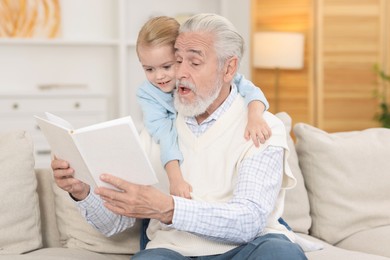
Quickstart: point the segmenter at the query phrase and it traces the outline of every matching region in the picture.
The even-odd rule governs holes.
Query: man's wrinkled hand
[[[112,185],[119,190],[116,190],[104,187],[99,187],[95,189],[95,193],[101,197],[105,202],[104,204],[108,209],[117,214],[129,217],[140,218],[150,218],[157,219],[164,223],[169,224],[172,222],[174,205],[172,197],[160,191],[152,186],[134,184],[109,174],[101,174],[101,180]]]

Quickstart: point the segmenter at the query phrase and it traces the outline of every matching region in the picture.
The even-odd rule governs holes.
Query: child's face
[[[167,93],[172,92],[175,87],[176,83],[175,72],[175,57],[174,53],[173,46],[169,45],[161,45],[159,46],[149,47],[143,46],[139,46],[138,51],[140,63],[141,63],[144,70],[147,78],[153,85],[157,87],[162,91]]]

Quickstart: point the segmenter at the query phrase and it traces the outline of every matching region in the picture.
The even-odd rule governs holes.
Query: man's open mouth
[[[190,91],[191,93],[191,89],[187,87],[183,86],[178,86],[178,91],[180,95],[184,95],[189,93]]]

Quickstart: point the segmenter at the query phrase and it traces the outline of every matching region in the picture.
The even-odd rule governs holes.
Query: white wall
[[[241,61],[240,73],[244,75],[247,79],[251,79],[250,60],[250,34],[251,30],[250,25],[250,0],[221,0],[221,14],[227,18],[232,22],[243,37],[245,42],[245,50],[242,62]]]

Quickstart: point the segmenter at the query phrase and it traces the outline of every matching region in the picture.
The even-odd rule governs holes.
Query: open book
[[[35,116],[37,122],[52,149],[52,153],[58,158],[68,161],[70,165],[75,171],[74,177],[94,187],[99,186],[114,188],[108,184],[101,181],[99,177],[102,173],[108,173],[133,183],[145,185],[151,185],[158,182],[156,175],[146,154],[142,147],[138,133],[130,116],[100,123],[77,129],[74,129],[70,123],[59,117],[46,112],[45,114],[46,118]]]

